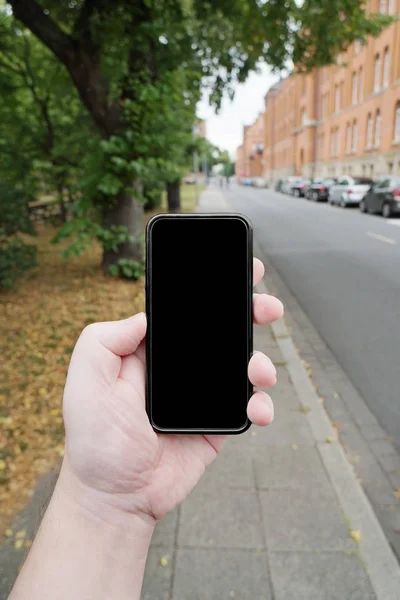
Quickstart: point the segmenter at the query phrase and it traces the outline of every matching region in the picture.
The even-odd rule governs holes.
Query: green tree
[[[27,198],[32,198],[32,192],[38,188],[43,192],[56,190],[61,201],[64,192],[71,196],[79,176],[81,163],[88,148],[88,139],[97,135],[90,119],[70,81],[67,71],[55,58],[52,53],[27,30],[22,30],[16,21],[3,10],[0,14],[0,83],[2,91],[2,101],[0,105],[0,180],[12,183],[19,189],[25,189]]]
[[[158,157],[165,144],[163,136],[171,130],[167,127],[154,132],[154,124],[161,107],[161,100],[174,90],[174,73],[185,74],[185,84],[176,88],[190,104],[204,81],[210,89],[212,103],[218,107],[224,89],[232,94],[235,81],[243,81],[262,59],[277,69],[283,69],[289,59],[293,59],[298,68],[307,69],[334,61],[337,54],[355,40],[378,34],[390,20],[385,16],[366,16],[364,0],[305,0],[300,7],[295,0],[228,0],[94,0],[9,0],[14,16],[41,40],[67,70],[84,106],[89,111],[102,142],[96,159],[100,170],[93,172],[91,200],[102,227],[91,227],[91,217],[86,217],[86,230],[82,214],[79,226],[84,235],[97,235],[104,245],[103,266],[107,269],[124,260],[125,274],[131,267],[136,273],[143,257],[141,238],[143,209],[140,197],[140,180],[145,178],[154,156]]]

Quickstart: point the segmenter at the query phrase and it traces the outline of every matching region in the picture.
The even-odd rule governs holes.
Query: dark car
[[[395,176],[393,177],[386,177],[374,183],[361,201],[359,205],[361,212],[378,213],[382,214],[386,218],[390,218],[392,215],[400,213],[400,176]]]
[[[291,186],[291,188],[290,193],[296,197],[304,197],[311,183],[311,179],[300,179],[302,180],[295,181]]]
[[[337,180],[333,178],[328,178],[324,179],[318,179],[314,180],[308,189],[306,193],[306,197],[311,200],[311,199],[317,202],[322,201],[327,201],[329,194],[329,188],[336,183]]]
[[[279,178],[275,185],[275,191],[279,192],[282,191],[282,186],[284,182],[284,180]]]

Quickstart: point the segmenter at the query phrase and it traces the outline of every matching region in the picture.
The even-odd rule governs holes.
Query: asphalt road
[[[343,209],[292,197],[271,191],[233,186],[225,194],[235,210],[249,217],[253,224],[257,241],[335,356],[337,360],[395,443],[400,447],[400,218],[386,221],[381,217],[361,214],[357,209]]]

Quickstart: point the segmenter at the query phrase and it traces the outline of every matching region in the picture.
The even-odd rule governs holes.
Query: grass
[[[69,241],[56,246],[50,243],[57,229],[48,225],[40,225],[38,229],[38,236],[34,241],[38,249],[38,267],[23,278],[15,291],[0,294],[0,319],[2,368],[0,374],[0,504],[2,508],[0,519],[0,533],[4,530],[12,515],[25,504],[39,475],[57,465],[63,453],[64,432],[62,417],[62,395],[70,356],[77,338],[84,327],[91,322],[122,319],[144,309],[144,281],[131,282],[105,276],[100,268],[101,248],[96,242],[78,258],[63,260],[59,254]],[[191,212],[195,207],[195,188],[187,185],[182,187],[182,211]],[[166,211],[166,199],[160,211]]]

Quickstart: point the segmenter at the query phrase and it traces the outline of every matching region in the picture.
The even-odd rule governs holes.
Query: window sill
[[[392,142],[392,146],[399,146],[400,144],[400,139],[394,139]]]

